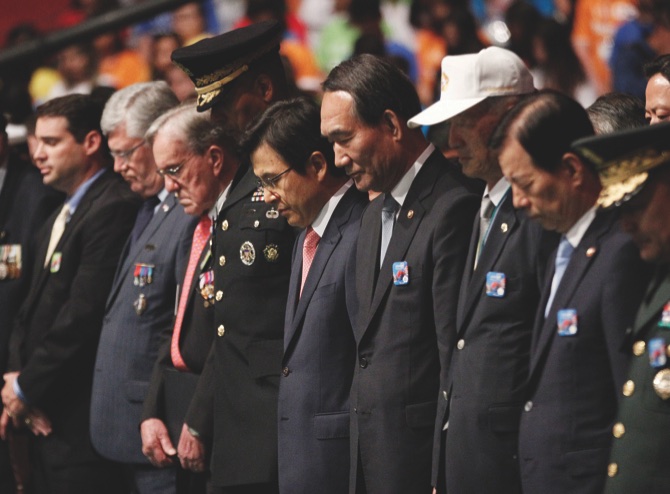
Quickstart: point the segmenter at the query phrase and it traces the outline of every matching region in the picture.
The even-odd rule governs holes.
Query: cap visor
[[[485,97],[471,98],[454,100],[442,99],[430,106],[420,113],[411,118],[408,122],[408,127],[413,128],[421,126],[429,126],[441,123],[451,118],[472,107],[485,99]]]

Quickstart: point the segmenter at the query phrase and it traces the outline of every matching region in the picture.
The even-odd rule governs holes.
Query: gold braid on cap
[[[195,89],[198,95],[203,95],[209,92],[215,91],[219,89],[241,75],[241,74],[249,69],[249,65],[243,65],[233,72],[228,74],[227,76],[221,79],[211,83],[205,86],[199,87],[197,85]],[[214,73],[213,76],[216,76],[217,73]],[[223,70],[216,72],[224,72]],[[200,79],[197,81],[200,82]]]

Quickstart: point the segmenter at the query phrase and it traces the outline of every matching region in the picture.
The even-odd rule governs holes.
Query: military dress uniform
[[[242,164],[236,175],[228,197],[221,208],[214,226],[213,252],[215,293],[215,338],[185,422],[196,431],[208,430],[212,412],[196,405],[209,393],[213,394],[213,436],[211,467],[213,486],[224,487],[252,484],[277,484],[277,400],[283,350],[283,330],[290,272],[291,253],[296,233],[273,207],[263,202],[263,191],[249,166]]]

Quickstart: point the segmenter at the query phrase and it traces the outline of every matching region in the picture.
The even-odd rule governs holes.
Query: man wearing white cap
[[[544,233],[540,226],[529,221],[525,213],[514,210],[509,183],[504,178],[498,162],[498,153],[488,143],[500,120],[525,94],[535,92],[531,75],[519,57],[505,49],[492,47],[475,54],[445,57],[442,62],[442,93],[439,101],[409,121],[409,126],[430,125],[429,136],[445,141],[447,132],[450,151],[456,154],[466,175],[486,182],[480,213],[475,219],[467,263],[461,284],[457,315],[457,344],[445,379],[441,384],[435,436],[433,481],[440,493],[445,487],[448,493],[521,493],[521,484],[517,457],[518,427],[528,366],[531,335],[541,287],[541,276],[554,236]]]

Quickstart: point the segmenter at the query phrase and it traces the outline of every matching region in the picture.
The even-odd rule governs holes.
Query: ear
[[[87,133],[83,141],[83,145],[85,152],[87,156],[91,156],[95,154],[101,148],[102,144],[102,136],[99,131],[92,130]]]
[[[222,148],[215,145],[211,145],[207,151],[207,156],[214,175],[217,177],[221,174],[223,167],[225,159],[225,154]]]
[[[386,109],[382,117],[382,124],[387,131],[392,135],[394,141],[398,142],[402,139],[403,128],[401,124],[400,120],[396,114],[393,111]]]
[[[561,160],[561,169],[570,176],[570,179],[574,186],[579,186],[583,183],[586,170],[586,167],[579,157],[573,153],[569,152],[564,154]]]
[[[254,85],[255,89],[263,100],[269,105],[273,100],[274,87],[271,78],[266,74],[260,74],[256,79]]]
[[[328,175],[327,164],[326,160],[323,154],[319,151],[315,151],[310,155],[308,162],[308,167],[311,167],[317,180],[322,183]]]

